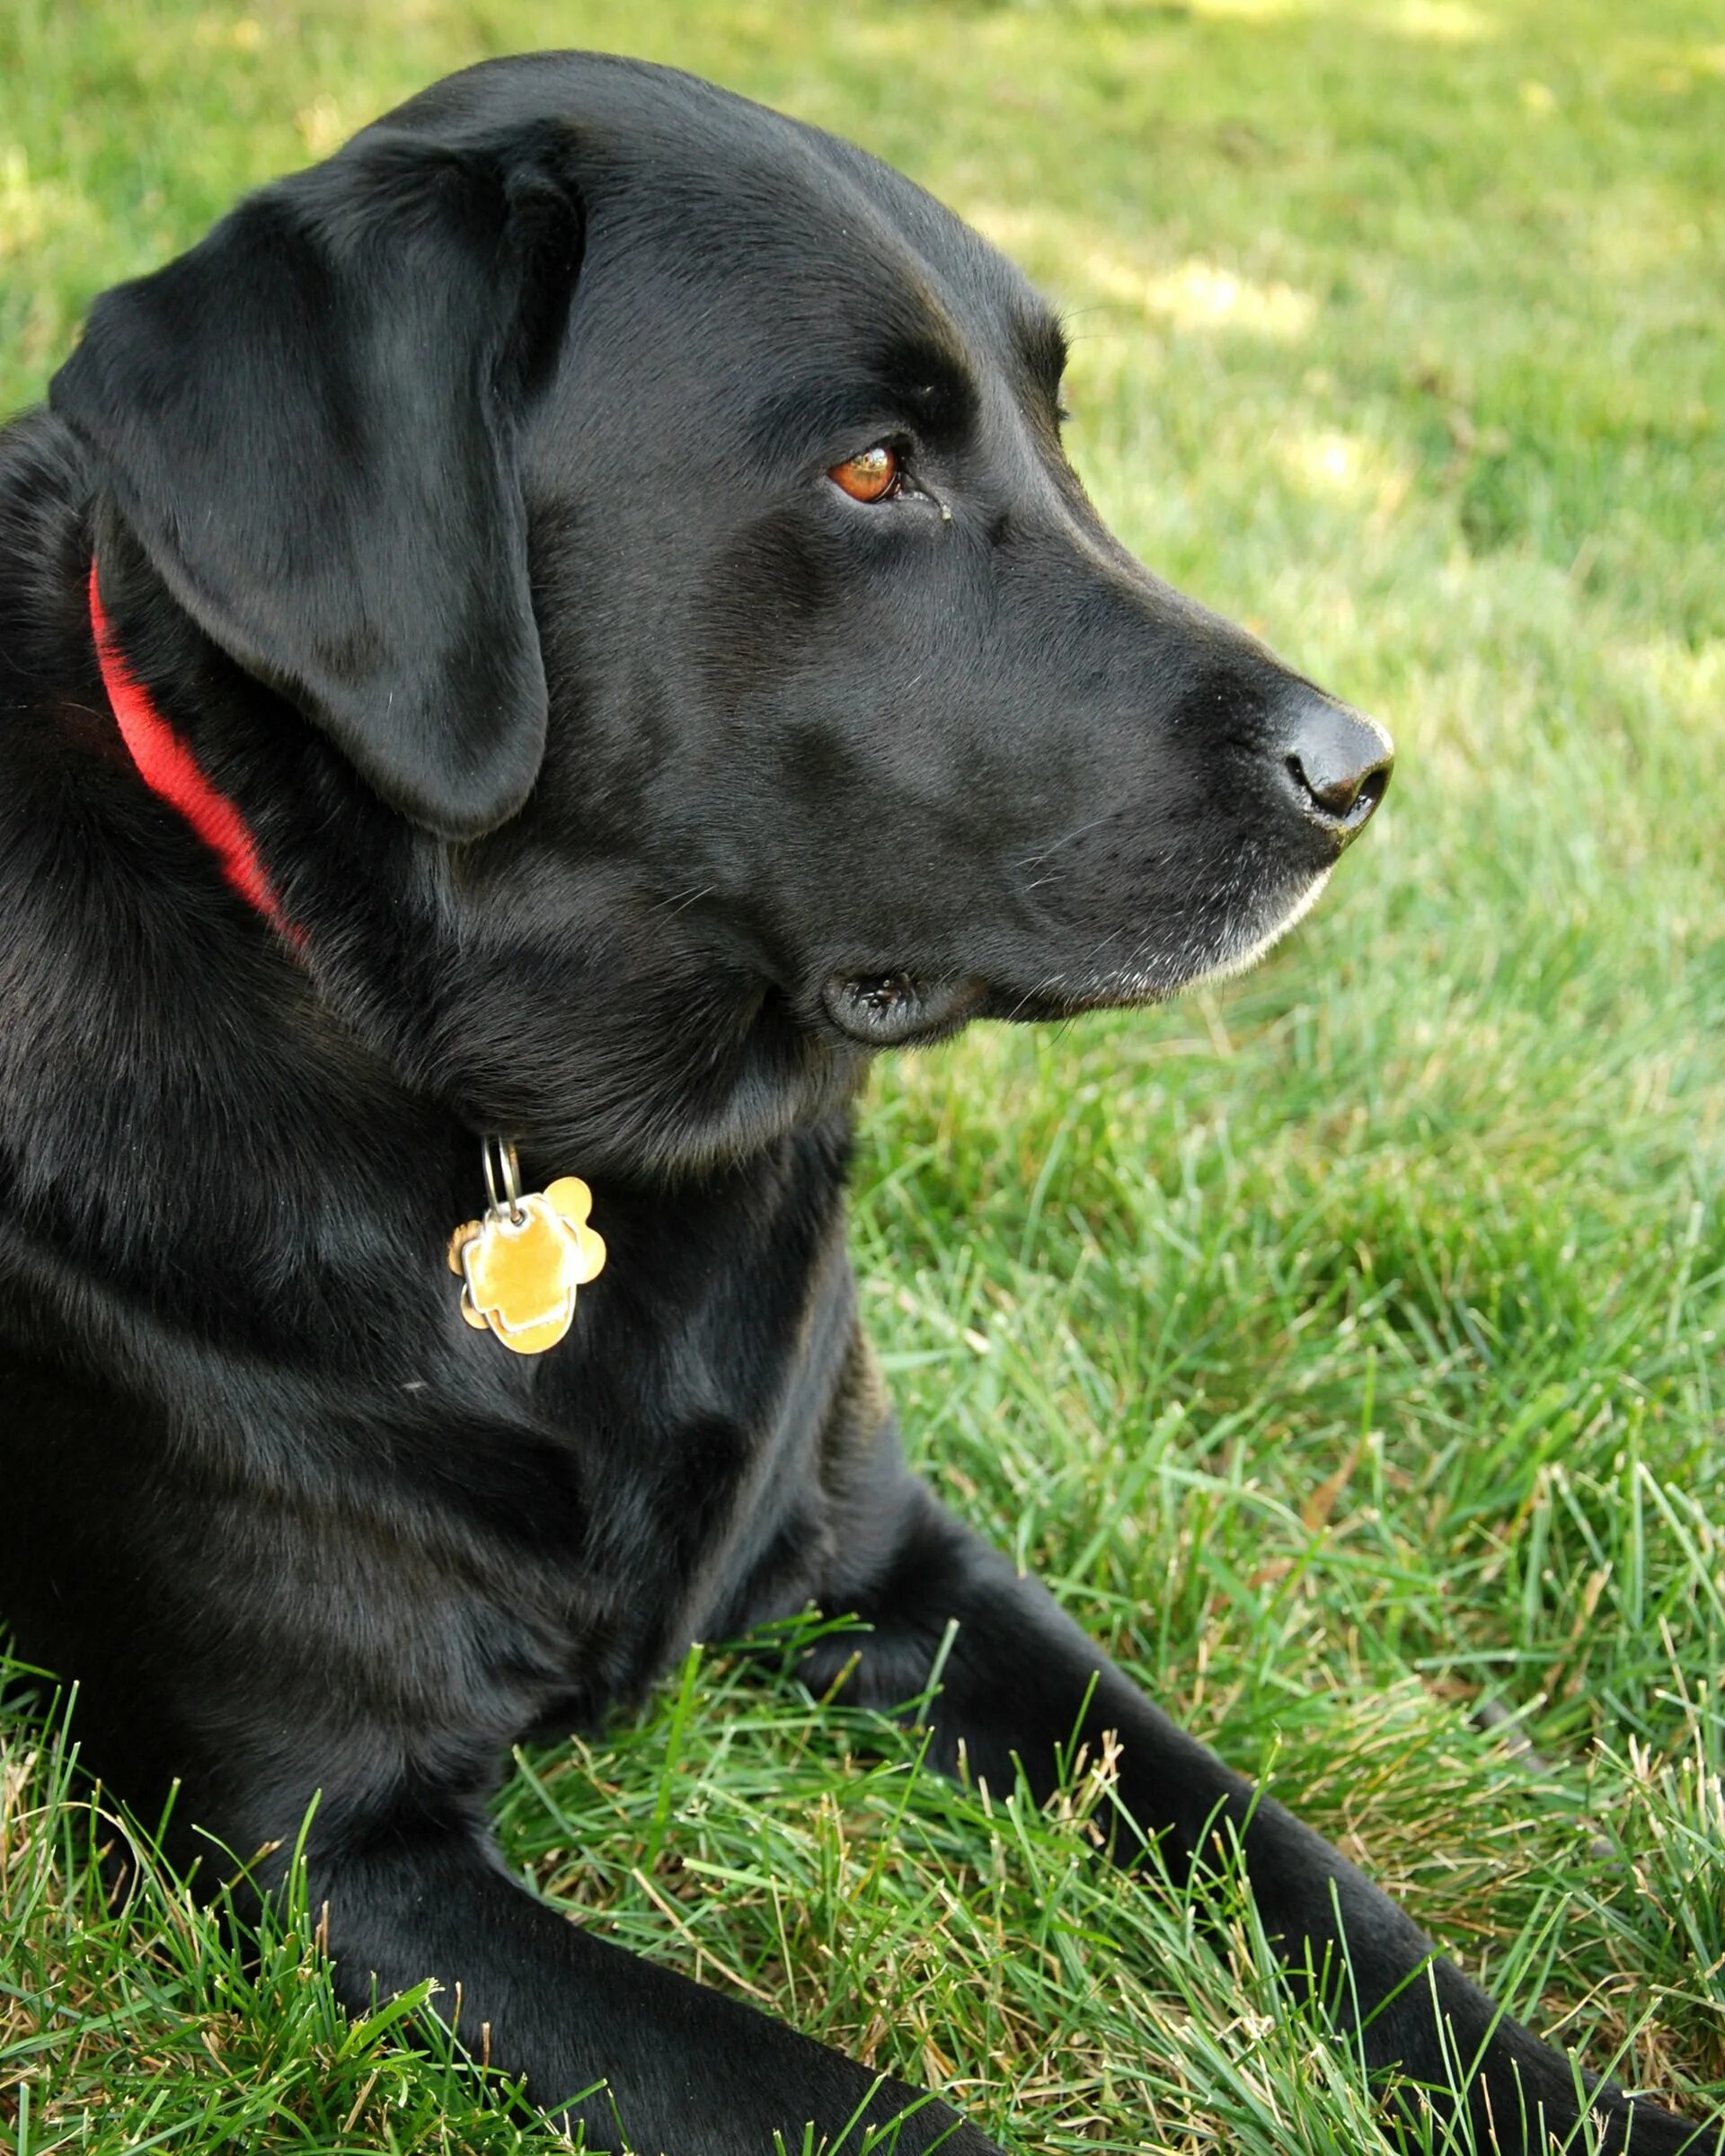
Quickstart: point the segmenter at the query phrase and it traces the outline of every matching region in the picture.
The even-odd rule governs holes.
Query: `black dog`
[[[1044,1785],[1074,1725],[1121,1740],[1124,1801],[1178,1872],[1218,1831],[1234,1831],[1293,1982],[1320,1983],[1376,2064],[1441,2084],[1445,2048],[1482,2066],[1465,2102],[1502,2148],[1530,2151],[1578,2119],[1571,2068],[1494,2010],[1348,1862],[1173,1727],[1053,1606],[907,1475],[857,1321],[844,1238],[847,1107],[873,1051],[961,1026],[1150,1000],[1248,958],[1297,915],[1383,793],[1385,738],[1134,563],[1096,520],[1059,447],[1060,334],[1017,273],[925,196],[856,150],[679,75],[561,54],[484,66],[416,98],[327,163],[250,199],[184,258],[101,299],[49,401],[0,437],[0,1564],[22,1652],[80,1680],[86,1759],[141,1807],[181,1776],[175,1853],[290,1843],[315,1794],[307,1881],[349,2001],[436,1975],[547,2107],[607,2076],[610,2094],[574,2107],[594,2141],[694,2156],[765,2156],[774,2133],[907,2118],[900,2150],[987,2148],[943,2107],[580,1931],[511,1883],[489,1844],[484,1803],[512,1739],[587,1725],[641,1694],[688,1643],[814,1604],[871,1624],[852,1693],[887,1705],[917,1694],[951,1619],[960,1624],[936,1704],[936,1755],[1005,1785],[1016,1754]],[[1677,2150],[1680,2121],[1597,2087],[1602,2146]],[[610,1268],[569,1318],[599,1252],[568,1184],[553,1209],[509,1187],[511,1144],[528,1179],[588,1178]],[[482,1141],[498,1202],[445,1267],[452,1231],[482,1206]]]

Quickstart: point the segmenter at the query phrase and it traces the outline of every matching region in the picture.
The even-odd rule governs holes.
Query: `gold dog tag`
[[[457,1228],[447,1250],[450,1270],[462,1277],[461,1314],[471,1327],[489,1330],[510,1350],[523,1356],[542,1353],[564,1338],[572,1321],[578,1288],[597,1277],[606,1263],[606,1243],[588,1224],[592,1201],[589,1188],[579,1177],[559,1177],[541,1195],[519,1193],[514,1147],[499,1139],[487,1139],[483,1155],[491,1205],[484,1217]]]

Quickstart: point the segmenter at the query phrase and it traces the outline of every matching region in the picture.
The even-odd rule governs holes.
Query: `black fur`
[[[0,1580],[22,1653],[79,1679],[85,1758],[146,1811],[178,1776],[174,1852],[288,1842],[320,1791],[305,1860],[347,1999],[437,1975],[546,2106],[606,2076],[612,2094],[577,2111],[602,2146],[615,2107],[641,2148],[747,2156],[916,2101],[789,2030],[587,1935],[510,1882],[489,1844],[484,1804],[513,1739],[586,1726],[642,1692],[686,1645],[812,1603],[873,1624],[852,1692],[886,1704],[917,1693],[950,1620],[960,1622],[935,1709],[939,1757],[1046,1785],[1073,1723],[1120,1734],[1126,1801],[1180,1870],[1223,1812],[1239,1827],[1264,1918],[1297,1968],[1346,1931],[1372,2062],[1443,2080],[1432,1989],[1508,2150],[1576,2120],[1571,2072],[1441,1961],[1379,2011],[1429,1944],[1356,1869],[1173,1727],[1053,1606],[908,1478],[857,1321],[843,1233],[848,1104],[873,1049],[965,1023],[1154,998],[1248,955],[1300,906],[1383,790],[1386,744],[1243,635],[1155,582],[1100,527],[1058,446],[1059,335],[1017,273],[925,196],[856,150],[677,75],[553,54],[481,67],[416,98],[324,164],[253,197],[181,261],[100,300],[49,402],[0,436]],[[517,1138],[533,1181],[576,1171],[594,1183],[611,1262],[560,1348],[528,1363],[460,1322],[444,1243],[476,1206],[479,1132]],[[127,660],[253,829],[300,946],[251,913],[119,747],[97,670],[84,592],[92,554]],[[1679,2121],[1597,2089],[1605,2145],[1656,2156],[1685,2142]],[[827,471],[880,440],[903,456],[904,493],[861,505]],[[937,2101],[916,2110],[900,2148],[986,2149]]]

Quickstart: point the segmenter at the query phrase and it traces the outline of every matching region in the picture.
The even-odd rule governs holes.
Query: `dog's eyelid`
[[[921,454],[922,446],[915,432],[898,424],[878,418],[858,431],[859,438],[846,451],[846,455],[862,455],[879,448],[886,449],[903,461],[911,461]]]

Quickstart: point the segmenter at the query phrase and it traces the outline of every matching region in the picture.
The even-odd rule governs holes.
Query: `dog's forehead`
[[[567,134],[571,161],[594,216],[588,242],[598,258],[614,250],[657,258],[675,285],[722,284],[732,296],[754,288],[767,317],[832,301],[831,330],[866,313],[887,339],[943,331],[968,348],[1023,348],[1052,334],[1050,311],[1016,266],[907,177],[841,138],[678,71],[605,55],[556,51],[484,63],[431,88],[380,123],[441,132],[552,128]]]

